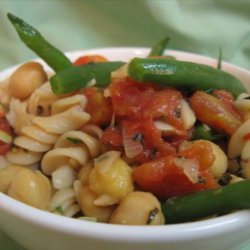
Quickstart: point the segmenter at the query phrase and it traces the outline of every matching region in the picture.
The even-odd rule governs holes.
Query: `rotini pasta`
[[[21,130],[24,126],[28,126],[31,125],[34,115],[27,112],[27,102],[21,102],[20,100],[13,98],[10,100],[9,107],[9,111],[6,116],[6,117],[13,128],[16,134],[19,135],[21,134]]]
[[[25,165],[29,164],[33,164],[41,160],[43,153],[47,152],[53,147],[55,142],[59,136],[67,131],[74,129],[78,129],[88,122],[90,117],[87,113],[83,111],[86,100],[85,96],[81,95],[75,95],[77,96],[72,96],[61,99],[54,102],[51,109],[53,111],[52,115],[40,117],[36,116],[32,119],[30,126],[22,126],[20,133],[20,135],[15,138],[14,143],[16,147],[11,151],[7,153],[6,158],[11,162],[17,164]]]
[[[234,102],[234,106],[241,114],[244,120],[245,121],[249,119],[250,117],[250,95],[247,93],[241,93]]]
[[[51,106],[54,102],[60,98],[60,97],[54,94],[51,89],[49,82],[47,82],[40,87],[36,89],[28,99],[27,102],[27,109],[29,113],[34,115],[37,116],[46,116],[50,115],[51,111]]]
[[[63,134],[59,137],[55,143],[54,148],[45,154],[41,162],[41,167],[44,173],[49,175],[58,168],[62,166],[68,166],[76,170],[88,163],[89,159],[97,157],[101,153],[101,149],[100,142],[94,137],[84,132],[71,130]],[[54,164],[55,161],[58,164]]]
[[[75,171],[71,168],[68,166],[63,166],[52,172],[52,183],[54,188],[59,189],[65,188],[67,187],[71,187],[73,184],[75,177]]]
[[[56,191],[52,197],[50,204],[50,211],[69,217],[71,217],[73,216],[80,211],[80,207],[77,202],[76,195],[74,189],[71,187],[66,187]]]

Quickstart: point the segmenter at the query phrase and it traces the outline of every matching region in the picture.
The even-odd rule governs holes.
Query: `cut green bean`
[[[237,210],[250,208],[250,180],[245,180],[232,184],[213,190],[200,191],[186,196],[172,198],[168,200],[162,205],[163,213],[164,214],[166,223],[169,224],[177,223],[188,222],[207,217],[217,215],[221,215]]]
[[[197,126],[196,124],[193,135],[192,140],[197,140],[202,139],[212,141],[217,141],[225,137],[225,134],[221,133],[215,131],[205,124],[198,124]]]
[[[50,82],[52,90],[55,94],[63,94],[78,90],[85,87],[93,84],[94,85],[99,87],[106,86],[111,83],[111,73],[119,68],[126,63],[123,62],[101,62],[97,63],[93,63],[77,66],[71,67],[67,69],[56,74],[50,78]]]
[[[140,82],[151,82],[163,86],[167,87],[168,86],[180,88],[184,88],[192,91],[197,90],[201,90],[206,91],[212,89],[223,89],[231,92],[234,97],[237,97],[241,92],[246,92],[246,88],[244,86],[237,78],[232,75],[228,73],[212,67],[207,65],[184,61],[175,60],[167,58],[135,58],[128,64],[128,73],[131,77],[131,78]]]
[[[7,15],[9,19],[14,26],[20,38],[27,47],[28,47],[34,52],[42,59],[56,72],[58,72],[72,66],[72,64],[70,60],[65,56],[63,52],[56,48],[47,41],[44,38],[39,31],[38,31],[34,28],[18,17],[10,13],[7,14]]]
[[[150,51],[149,56],[162,56],[164,52],[165,48],[166,50],[166,45],[167,45],[170,39],[169,37],[166,37],[160,41],[153,46]]]

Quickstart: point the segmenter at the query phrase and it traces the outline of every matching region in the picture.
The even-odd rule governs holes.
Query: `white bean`
[[[97,221],[102,222],[108,222],[114,208],[114,206],[106,206],[102,207],[100,206],[96,206],[95,203],[94,203],[97,197],[97,196],[94,192],[90,190],[88,186],[83,186],[80,192],[80,198],[79,196],[80,206],[82,211],[84,215],[85,216],[89,217],[93,217],[97,219]]]
[[[249,179],[250,179],[250,159],[246,160],[241,161],[242,170],[242,174],[244,178]]]
[[[35,171],[25,168],[19,171],[12,177],[10,185],[8,189],[7,194],[11,197],[34,207],[45,210],[49,209],[49,204],[51,196],[51,187],[48,178],[39,171],[35,170]]]
[[[6,167],[5,167],[0,170],[0,192],[2,192],[6,193],[10,185],[11,181],[11,180],[15,175],[18,171],[22,170],[24,167],[16,165],[10,165]]]
[[[164,224],[164,217],[162,213],[160,204],[156,197],[153,194],[146,192],[135,191],[130,193],[122,199],[120,203],[111,216],[110,223],[116,224],[137,225],[160,225]]]
[[[219,179],[222,175],[226,172],[228,164],[228,159],[226,155],[222,149],[217,145],[216,144],[211,142],[212,150],[213,153],[215,157],[215,159],[211,167],[210,166],[211,171],[215,178]]]
[[[130,166],[121,158],[116,156],[117,155],[115,151],[110,151],[100,156],[99,156],[98,160],[99,161],[95,160],[94,167],[91,172],[89,176],[89,186],[92,191],[99,195],[105,194],[105,199],[101,198],[101,200],[99,199],[98,203],[106,200],[107,196],[111,198],[106,205],[110,204],[110,201],[113,200],[114,204],[119,202],[119,200],[123,198],[128,193],[134,190],[132,175],[132,170]],[[114,156],[115,155],[115,159],[113,162]]]
[[[11,76],[9,80],[9,88],[10,94],[14,97],[18,99],[24,99],[30,96],[35,89],[42,84],[47,81],[47,76],[44,70],[43,69],[42,65],[36,62],[29,62],[20,66]]]

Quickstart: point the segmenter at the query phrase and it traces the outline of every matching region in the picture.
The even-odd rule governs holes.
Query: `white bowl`
[[[53,214],[33,208],[17,201],[1,193],[0,194],[0,227],[15,240],[29,250],[116,250],[179,250],[183,249],[192,250],[220,250],[239,249],[249,241],[250,229],[250,210],[240,211],[216,218],[189,223],[172,225],[156,226],[133,226],[115,225],[91,222],[68,218]],[[104,49],[98,49],[68,53],[72,60],[76,59],[79,55],[88,54],[99,54],[105,56],[111,60],[128,60],[133,57],[144,57],[150,50],[146,48],[106,48]],[[218,60],[202,56],[189,53],[168,50],[166,54],[175,56],[177,59],[197,62],[216,66]],[[230,72],[240,79],[247,87],[250,91],[250,72],[246,70],[224,62],[222,66],[224,70]],[[15,67],[13,67],[0,73],[0,80],[4,79],[13,71]]]

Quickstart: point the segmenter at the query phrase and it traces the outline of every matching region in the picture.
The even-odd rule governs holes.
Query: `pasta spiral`
[[[85,128],[83,126],[82,131],[71,130],[66,132],[59,137],[56,141],[53,149],[47,152],[44,156],[41,162],[41,167],[43,172],[48,175],[51,175],[54,171],[63,166],[68,166],[76,170],[80,169],[83,166],[88,163],[89,159],[97,157],[101,152],[101,146],[100,141],[96,137],[96,133],[94,136],[94,131],[96,131],[97,127],[93,125],[87,125],[87,130],[90,132],[84,132]]]
[[[90,115],[84,111],[85,106],[87,101],[85,95],[73,95],[75,96],[66,97],[58,100],[53,103],[51,107],[51,112],[50,116],[42,116],[44,117],[35,116],[32,120],[30,125],[22,127],[21,130],[20,135],[15,138],[14,143],[15,148],[7,153],[6,157],[9,162],[16,164],[26,165],[30,165],[36,163],[40,161],[44,153],[48,151],[53,148],[54,144],[60,135],[68,131],[72,130],[79,129],[87,123],[90,119]]]
[[[55,213],[69,217],[71,217],[80,211],[80,206],[79,206],[76,198],[76,194],[73,188],[71,187],[66,187],[55,192],[53,196],[52,197],[50,204],[50,210]]]

